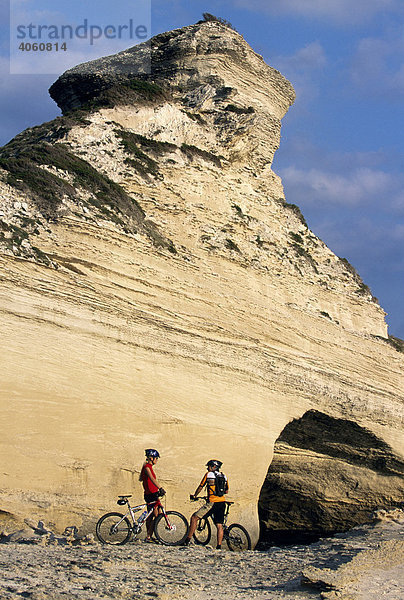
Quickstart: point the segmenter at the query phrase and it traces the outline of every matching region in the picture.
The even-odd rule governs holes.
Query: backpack
[[[227,481],[226,477],[223,473],[217,472],[215,472],[215,496],[221,497],[225,494],[227,485]]]

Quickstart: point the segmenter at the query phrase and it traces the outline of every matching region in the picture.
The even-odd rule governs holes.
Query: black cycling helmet
[[[210,459],[206,465],[206,466],[210,467],[214,467],[218,469],[220,469],[223,463],[221,461],[214,459]]]
[[[146,449],[145,452],[146,457],[159,458],[160,456],[159,452],[157,450],[153,449]]]

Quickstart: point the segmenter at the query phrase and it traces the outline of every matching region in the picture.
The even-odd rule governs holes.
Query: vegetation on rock
[[[124,161],[141,174],[151,174],[155,176],[159,173],[158,162],[146,154],[143,150],[150,151],[157,155],[177,149],[177,145],[166,142],[163,142],[145,137],[139,134],[136,134],[123,129],[115,129],[115,133],[120,139],[125,152],[132,156]]]
[[[101,215],[121,226],[127,231],[134,233],[141,227],[149,236],[155,245],[167,247],[171,252],[175,252],[174,245],[157,231],[156,226],[144,221],[145,214],[135,199],[128,195],[122,187],[84,160],[77,156],[63,143],[49,143],[46,139],[55,140],[60,134],[59,127],[48,129],[49,136],[43,135],[46,130],[43,126],[25,132],[4,147],[0,154],[0,167],[7,173],[6,182],[31,198],[42,215],[48,220],[57,218],[59,209],[65,197],[74,202],[78,199],[78,188],[86,190],[89,194],[86,202],[96,208]],[[153,170],[157,168],[157,163],[143,154],[145,158],[143,164],[139,159],[138,164]],[[76,122],[63,117],[60,125],[63,129]],[[145,138],[139,136],[138,143],[145,143]],[[51,172],[49,168],[55,169],[57,173]],[[154,144],[152,148],[162,147]]]
[[[48,218],[53,218],[57,216],[57,210],[65,195],[74,200],[77,194],[76,186],[80,186],[93,194],[95,204],[109,214],[113,210],[117,211],[128,217],[135,219],[139,223],[144,217],[144,213],[135,200],[129,197],[120,186],[95,169],[87,162],[73,154],[66,145],[59,143],[53,145],[46,142],[41,142],[27,147],[16,150],[10,155],[7,150],[2,153],[0,159],[0,166],[8,172],[7,183],[24,192],[33,199],[41,213]],[[48,171],[42,166],[50,166],[66,174],[66,179]],[[67,179],[68,175],[72,175],[74,182],[74,187]]]
[[[218,17],[210,13],[206,12],[204,12],[202,16],[203,16],[203,20],[198,22],[198,23],[209,22],[218,22],[233,30],[235,30],[235,29],[231,23],[225,19],[221,17]]]
[[[288,209],[292,211],[302,224],[306,226],[307,228],[307,223],[299,207],[295,204],[289,203],[285,200],[282,198],[278,198],[275,200],[283,206],[283,207]]]
[[[196,155],[206,160],[213,162],[216,166],[220,167],[222,166],[221,161],[222,157],[214,154],[210,152],[199,148],[193,145],[188,144],[184,143],[181,146],[181,151],[185,154],[192,159],[193,156]]]
[[[232,104],[228,104],[225,108],[225,110],[229,112],[233,112],[237,114],[251,114],[255,112],[255,110],[252,106],[246,107],[242,107]]]
[[[149,81],[138,79],[131,79],[109,86],[94,97],[90,99],[81,106],[82,109],[90,111],[102,108],[112,108],[118,105],[122,105],[126,104],[133,105],[141,105],[163,101],[168,99],[168,94],[161,86]]]
[[[239,248],[235,242],[229,238],[228,237],[225,241],[225,244],[228,249],[235,251],[239,253],[241,252]]]
[[[88,112],[103,108],[111,108],[118,105],[144,105],[162,102],[169,99],[170,94],[159,85],[144,78],[125,75],[119,77],[102,79],[95,74],[86,74],[85,78],[72,75],[74,82],[79,81],[75,101],[68,104],[68,110],[63,103],[64,93],[64,83],[63,76],[56,81],[49,89],[50,96],[63,106],[63,111],[67,117],[79,110],[83,110]]]

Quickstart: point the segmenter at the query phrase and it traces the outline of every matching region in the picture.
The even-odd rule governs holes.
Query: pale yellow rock
[[[0,260],[1,380],[0,511],[53,521],[60,530],[73,524],[89,529],[102,512],[115,509],[116,494],[132,493],[137,501],[143,498],[138,478],[145,447],[157,447],[162,455],[156,472],[167,493],[167,506],[191,514],[195,507],[187,501],[204,473],[207,459],[219,458],[230,481],[233,520],[243,523],[257,540],[257,499],[273,454],[274,443],[287,423],[313,407],[335,417],[349,417],[384,439],[398,454],[403,452],[402,423],[403,357],[382,339],[388,336],[384,312],[352,272],[306,226],[297,212],[285,203],[281,181],[271,170],[271,161],[279,142],[280,120],[294,98],[291,85],[261,60],[235,32],[210,24],[183,30],[184,39],[194,36],[198,43],[219,33],[245,49],[246,61],[203,55],[184,59],[170,100],[140,107],[124,105],[99,110],[88,116],[89,124],[72,128],[62,140],[74,153],[127,190],[178,252],[156,247],[142,231],[126,233],[87,202],[92,192],[79,187],[76,199],[62,198],[56,222],[46,223],[28,195],[0,180],[3,222],[21,225],[21,216],[13,202],[25,202],[30,218],[40,220],[39,234],[29,236],[30,245],[46,254],[58,270],[39,264],[30,249],[2,242]],[[158,156],[159,177],[141,175],[127,163],[118,128],[177,145]],[[215,87],[199,107],[182,98],[176,86],[186,79],[189,67],[195,68],[194,80],[206,86],[206,77],[216,74],[219,86],[233,87],[231,100],[214,101]],[[225,106],[231,102],[245,108],[253,106],[254,112],[226,114]],[[190,153],[180,147],[184,143],[212,154]],[[221,115],[226,115],[226,126],[214,124]],[[72,176],[56,170],[67,182]],[[221,166],[213,159],[220,154]]]

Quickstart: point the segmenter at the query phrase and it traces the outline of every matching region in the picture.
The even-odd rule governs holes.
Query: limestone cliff
[[[349,262],[337,257],[309,230],[298,208],[286,202],[280,180],[270,167],[280,139],[280,120],[294,100],[293,86],[255,54],[239,34],[221,24],[210,21],[157,36],[151,41],[151,74],[142,71],[150,45],[139,45],[120,54],[75,67],[60,77],[50,90],[65,116],[22,133],[1,150],[0,164],[2,384],[0,395],[3,419],[0,511],[46,517],[63,527],[74,522],[88,528],[101,511],[113,507],[116,493],[132,493],[141,498],[138,476],[145,447],[159,447],[162,457],[157,470],[168,493],[168,505],[192,513],[186,499],[201,478],[207,458],[220,457],[231,482],[233,517],[257,532],[257,501],[277,439],[288,423],[313,409],[333,419],[347,419],[381,440],[398,459],[402,451],[402,354],[389,344],[383,311]],[[397,483],[397,494],[385,503],[396,503],[404,485]],[[339,471],[338,461],[329,461],[328,472]]]

